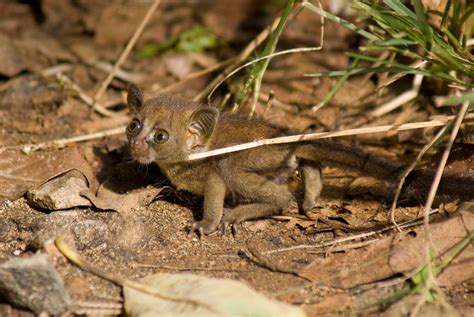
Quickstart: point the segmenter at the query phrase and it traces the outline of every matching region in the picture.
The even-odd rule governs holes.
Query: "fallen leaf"
[[[150,186],[150,187],[139,189],[123,194],[118,193],[107,187],[107,182],[104,182],[99,188],[96,195],[90,191],[85,191],[81,192],[82,196],[87,198],[95,207],[104,210],[113,210],[119,212],[128,212],[132,209],[141,206],[150,204],[163,189]]]
[[[49,180],[67,172],[73,170],[78,170],[86,177],[90,191],[95,192],[97,188],[97,181],[91,168],[80,152],[77,147],[54,151],[29,153],[28,155],[18,152],[5,152],[0,155],[0,199],[6,199],[13,200],[17,199],[23,195],[29,190],[37,187]]]
[[[270,299],[252,289],[243,283],[235,280],[209,278],[190,274],[158,274],[145,277],[139,282],[162,294],[196,302],[203,303],[203,305],[193,305],[189,303],[167,300],[157,296],[149,295],[126,286],[124,286],[124,306],[127,316],[137,317],[168,316],[273,316],[305,316],[303,310],[298,307]]]

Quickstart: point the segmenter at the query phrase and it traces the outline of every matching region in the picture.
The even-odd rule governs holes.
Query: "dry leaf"
[[[125,310],[128,316],[137,317],[168,316],[260,316],[305,316],[303,310],[298,307],[290,305],[270,299],[252,289],[243,283],[235,280],[215,279],[189,274],[158,274],[143,278],[140,282],[158,291],[162,294],[203,303],[207,307],[172,301],[155,296],[148,295],[125,286],[124,291],[124,302]],[[206,308],[212,306],[212,310]]]
[[[97,181],[90,166],[83,157],[78,148],[74,147],[57,151],[41,152],[32,153],[28,155],[18,152],[5,152],[0,155],[0,199],[16,200],[29,190],[37,187],[51,179],[72,170],[78,170],[85,176],[89,184],[89,188],[93,193],[97,188]]]
[[[157,195],[161,192],[162,188],[151,187],[135,190],[128,193],[122,194],[115,192],[107,187],[107,181],[98,188],[97,196],[90,191],[85,191],[81,192],[82,196],[90,200],[95,207],[104,210],[113,210],[119,212],[128,212],[132,209],[140,206],[147,205],[152,202]]]

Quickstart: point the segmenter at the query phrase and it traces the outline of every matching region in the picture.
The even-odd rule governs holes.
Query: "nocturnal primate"
[[[213,233],[221,224],[224,229],[229,225],[234,226],[243,221],[272,215],[284,211],[295,198],[289,184],[289,180],[297,171],[301,174],[304,188],[304,196],[301,207],[305,213],[312,209],[322,190],[321,162],[327,162],[357,170],[363,173],[396,183],[405,165],[378,155],[371,154],[355,146],[350,146],[332,141],[320,140],[289,144],[269,145],[193,161],[186,161],[187,156],[191,154],[257,140],[282,136],[281,130],[262,121],[245,119],[234,115],[221,113],[214,107],[208,106],[171,96],[159,96],[145,100],[142,91],[135,85],[129,86],[127,102],[133,117],[126,130],[132,157],[142,164],[156,163],[175,188],[204,197],[202,220],[192,223],[191,233],[196,231],[203,235]],[[414,186],[418,189],[430,187],[431,179],[421,171],[415,177],[420,179],[429,178]],[[233,209],[224,209],[224,199],[231,196],[239,203]]]

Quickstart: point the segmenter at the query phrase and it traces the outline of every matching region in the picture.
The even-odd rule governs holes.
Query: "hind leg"
[[[321,193],[322,189],[322,177],[321,168],[319,164],[312,162],[305,161],[301,163],[301,171],[303,176],[304,188],[304,200],[302,206],[303,211],[307,214],[315,205],[316,200],[318,199]]]
[[[225,230],[228,225],[234,227],[242,221],[270,216],[278,213],[286,209],[293,199],[293,195],[286,185],[276,183],[256,173],[241,171],[231,181],[230,187],[238,194],[251,201],[252,203],[240,205],[227,211],[223,219],[223,229]]]

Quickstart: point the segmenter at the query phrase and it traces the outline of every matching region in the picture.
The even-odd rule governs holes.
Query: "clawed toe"
[[[227,221],[222,221],[220,227],[221,225],[221,232],[223,236],[226,236],[227,234],[227,228],[231,228],[232,235],[235,237],[238,233],[238,222],[225,220]]]
[[[216,228],[213,228],[213,226],[206,224],[201,221],[197,221],[192,223],[189,228],[188,238],[192,238],[194,237],[194,233],[198,233],[198,238],[202,238],[206,235],[208,235],[216,231]]]

